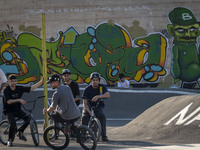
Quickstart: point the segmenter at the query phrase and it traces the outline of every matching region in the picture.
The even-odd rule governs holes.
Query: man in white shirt
[[[129,88],[129,81],[125,79],[125,78],[124,74],[120,73],[122,74],[119,74],[119,80],[117,86],[117,87],[128,88]]]
[[[7,79],[3,71],[0,69],[0,95],[2,95],[2,92],[4,88],[7,84]],[[2,119],[3,105],[3,101],[1,96],[0,98],[0,122]]]

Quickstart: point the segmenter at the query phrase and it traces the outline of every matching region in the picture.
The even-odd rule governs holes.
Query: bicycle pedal
[[[64,132],[65,134],[69,132],[71,130],[67,128]]]

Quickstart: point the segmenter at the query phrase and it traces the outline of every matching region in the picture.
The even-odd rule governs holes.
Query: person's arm
[[[128,89],[130,86],[130,84],[128,80],[126,80],[127,86]]]
[[[75,82],[75,99],[74,97],[75,101],[79,101],[80,99],[80,92],[78,83]]]
[[[4,97],[4,101],[8,104],[19,103],[24,104],[28,103],[26,101],[20,98],[16,99],[12,99],[10,96],[9,92],[6,87],[3,92]]]
[[[75,99],[74,97],[75,101],[79,101],[80,99],[80,97],[75,97]]]
[[[3,71],[0,69],[0,78],[2,85],[0,87],[0,94],[4,88],[5,87],[6,87],[8,83],[7,84],[7,79]]]
[[[48,107],[50,108],[43,108],[43,114],[54,111],[58,106],[59,108],[58,102],[59,96],[58,92],[54,92],[54,93],[52,97],[52,102],[50,106]]]
[[[43,76],[42,79],[37,83],[31,86],[31,91],[37,88],[43,84],[44,78]]]
[[[52,107],[50,107],[47,109],[48,108],[43,108],[43,114],[54,111],[56,109]]]
[[[0,88],[0,94],[1,92],[8,84],[9,83],[2,83],[1,87]]]
[[[87,99],[83,99],[83,107],[90,115],[91,117],[92,114],[87,103]]]
[[[17,99],[13,100],[14,99],[11,100],[10,98],[7,102],[7,104],[11,104],[16,103],[18,102],[22,104],[26,104],[27,102],[25,100],[21,99]]]
[[[117,87],[122,87],[121,84],[121,80],[119,78],[117,85]]]
[[[108,98],[110,98],[110,94],[111,93],[107,92],[101,95],[97,95],[92,98],[92,101],[95,102],[99,99]]]

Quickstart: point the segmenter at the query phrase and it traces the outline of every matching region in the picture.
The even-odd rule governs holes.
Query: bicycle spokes
[[[85,149],[92,149],[96,148],[96,139],[94,135],[90,129],[88,128],[83,127],[85,128],[80,128],[77,135],[77,139],[81,146]]]

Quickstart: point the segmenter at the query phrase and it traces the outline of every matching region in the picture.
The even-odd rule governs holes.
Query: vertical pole
[[[44,107],[47,108],[48,108],[48,98],[47,83],[47,65],[46,50],[46,34],[45,19],[45,15],[43,12],[42,17],[42,52],[43,64],[43,68],[44,84]],[[49,115],[45,114],[45,119],[44,117],[45,123],[45,129],[48,125],[48,116]]]

